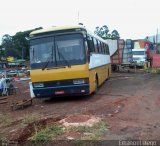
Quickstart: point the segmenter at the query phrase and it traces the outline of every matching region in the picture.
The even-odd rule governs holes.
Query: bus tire
[[[108,80],[110,77],[110,70],[108,68]]]
[[[95,79],[95,89],[94,93],[97,93],[98,89],[98,76],[96,74]]]
[[[112,71],[115,72],[117,71],[117,65],[112,65]]]

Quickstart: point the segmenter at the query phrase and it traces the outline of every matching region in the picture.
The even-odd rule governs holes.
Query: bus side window
[[[100,43],[97,39],[97,48],[98,52],[96,53],[100,53]]]
[[[105,54],[105,50],[103,49],[105,49],[104,44],[103,42],[102,44],[102,53]]]
[[[102,44],[99,40],[99,53],[102,53]]]
[[[102,42],[100,42],[100,46],[101,50],[100,53],[103,54],[103,49]]]
[[[107,48],[105,43],[104,48],[104,53],[107,54]]]
[[[106,45],[107,49],[107,54],[109,55],[110,54],[108,45]]]
[[[94,48],[93,52],[95,52],[95,49],[96,47],[94,43],[94,39],[95,38],[91,37],[92,38],[93,48]]]
[[[102,52],[104,55],[104,43],[102,43]]]
[[[91,37],[89,35],[87,38],[87,43],[89,52],[94,52],[94,45]]]
[[[98,46],[97,42],[95,38],[93,38],[93,40],[95,48],[95,53],[98,53]]]
[[[104,44],[104,54],[107,54],[106,44]]]

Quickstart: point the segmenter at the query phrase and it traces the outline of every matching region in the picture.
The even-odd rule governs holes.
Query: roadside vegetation
[[[37,28],[29,30],[17,32],[16,34],[12,36],[8,34],[3,35],[0,46],[0,49],[3,51],[0,51],[0,60],[3,60],[5,57],[12,56],[18,59],[24,58],[25,59],[29,59],[29,43],[28,41],[29,35],[32,31],[42,29],[42,27],[38,27],[40,28]]]
[[[155,73],[160,74],[160,68],[148,68],[144,70],[146,71],[144,72],[151,73]]]
[[[52,140],[53,140],[58,136],[64,133],[64,128],[60,125],[54,124],[56,125],[54,125],[47,127],[46,128],[39,131],[36,131],[34,135],[31,139],[32,141],[33,139],[33,142],[37,143],[42,142],[46,142]]]
[[[25,115],[22,121],[23,124],[28,124],[32,123],[36,121],[40,118],[40,116],[36,114],[29,114]]]
[[[12,118],[7,115],[0,115],[0,125],[5,126],[5,125],[9,125],[13,122]]]
[[[73,144],[77,146],[95,145],[97,145],[102,138],[102,136],[106,130],[107,130],[108,126],[105,122],[101,121],[97,123],[92,126],[93,127],[85,126],[73,127],[69,130],[71,131],[75,131],[78,132],[82,134],[82,137],[78,139],[73,140]]]
[[[70,128],[70,131],[73,131],[81,133],[81,134],[85,136],[81,138],[83,139],[81,140],[100,140],[100,139],[103,134],[107,129],[108,126],[105,122],[101,121],[95,124],[91,127],[87,126],[83,126],[75,127]]]
[[[46,144],[50,142],[55,140],[63,138],[62,139],[64,140],[68,138],[67,135],[70,133],[80,133],[82,136],[79,137],[75,139],[76,138],[71,139],[71,143],[78,146],[79,145],[93,144],[98,142],[101,138],[105,131],[107,130],[108,126],[104,121],[101,121],[95,124],[91,127],[87,126],[78,126],[65,127],[61,125],[57,124],[52,125],[40,130],[36,129],[36,127],[35,126],[35,131],[34,135],[30,138],[29,139],[35,144]],[[63,137],[64,135],[65,137],[65,138]]]

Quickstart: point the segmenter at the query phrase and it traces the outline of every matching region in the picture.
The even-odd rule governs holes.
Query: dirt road
[[[159,110],[160,104],[160,94],[159,90],[160,82],[160,76],[156,74],[135,74],[130,78],[129,78],[124,81],[123,79],[118,81],[117,84],[118,85],[120,86],[115,89],[112,88],[112,92],[120,93],[123,97],[124,98],[126,94],[126,100],[120,103],[124,105],[120,112],[114,116],[110,118],[108,118],[111,128],[111,130],[107,132],[104,138],[107,139],[122,139],[153,140],[160,140],[160,114]],[[116,82],[111,81],[113,86],[112,87],[116,84]]]
[[[109,125],[109,130],[107,130],[103,136],[103,139],[109,140],[140,139],[152,139],[156,140],[160,139],[160,74],[138,73],[113,73],[110,79],[105,82],[98,90],[97,94],[84,97],[71,97],[57,98],[52,100],[46,101],[35,99],[32,106],[27,107],[22,110],[11,111],[10,106],[12,102],[20,99],[21,98],[29,98],[28,82],[18,84],[20,91],[15,95],[9,96],[8,98],[9,104],[0,105],[0,113],[1,115],[5,114],[12,118],[13,121],[18,121],[13,123],[9,126],[5,126],[0,123],[1,130],[0,135],[9,135],[9,133],[19,127],[19,121],[22,120],[24,116],[31,114],[35,114],[44,117],[50,116],[55,117],[59,116],[61,118],[66,117],[70,115],[77,115],[81,114],[86,115],[94,115],[103,118]]]

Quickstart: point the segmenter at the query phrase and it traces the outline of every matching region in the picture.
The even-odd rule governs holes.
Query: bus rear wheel
[[[108,80],[110,77],[110,70],[108,68]]]

